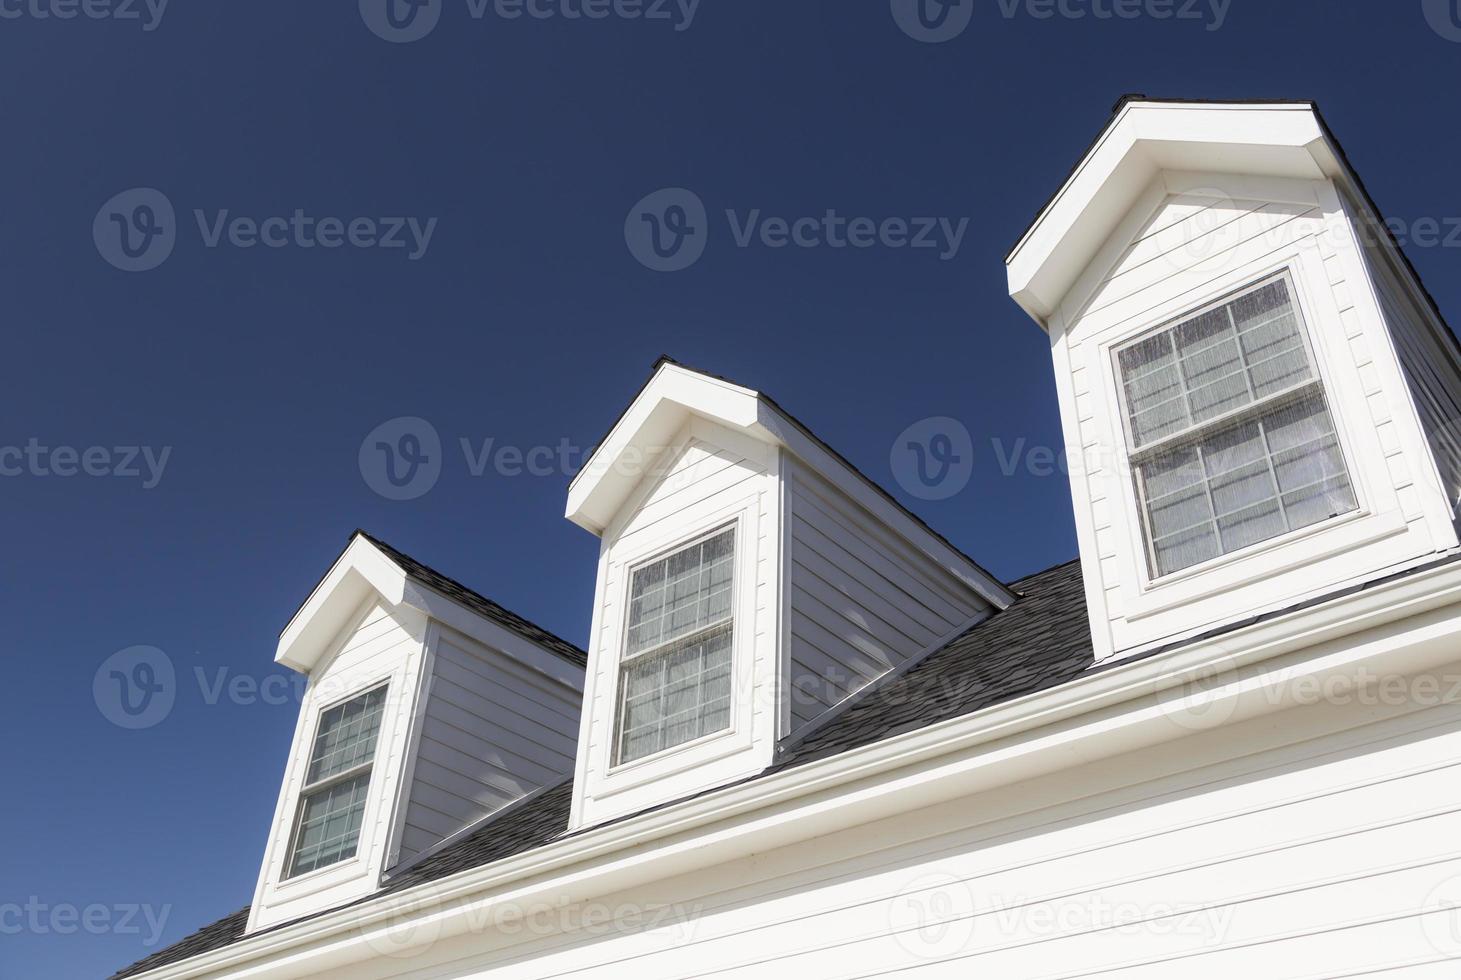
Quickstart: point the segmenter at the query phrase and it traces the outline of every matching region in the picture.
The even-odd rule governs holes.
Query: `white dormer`
[[[601,538],[572,825],[596,824],[758,773],[772,763],[779,739],[804,731],[850,694],[925,654],[1013,599],[1002,585],[913,517],[761,393],[664,360],[570,487],[567,516]]]
[[[1135,97],[1121,103],[1112,122],[1007,260],[1011,295],[1050,333],[1092,630],[1098,657],[1134,652],[1373,579],[1457,546],[1454,515],[1461,484],[1454,426],[1461,413],[1461,362],[1453,339],[1312,104],[1228,104],[1161,102]]]
[[[282,633],[275,659],[309,678],[265,851],[248,927],[252,932],[348,903],[379,890],[384,879],[468,832],[500,808],[568,777],[574,763],[583,672],[583,652],[360,531]]]

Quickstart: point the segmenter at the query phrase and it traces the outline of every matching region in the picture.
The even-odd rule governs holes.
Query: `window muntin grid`
[[[312,745],[285,877],[290,878],[349,859],[356,855],[387,689],[383,685],[322,712]]]
[[[1358,504],[1289,278],[1281,274],[1116,351],[1120,396],[1151,574],[1158,578],[1357,509]]]
[[[628,622],[619,679],[619,701],[615,747],[616,763],[632,762],[730,727],[735,531],[733,527],[712,534],[632,572]]]

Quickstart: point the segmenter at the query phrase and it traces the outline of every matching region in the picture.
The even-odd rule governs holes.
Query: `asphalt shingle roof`
[[[533,623],[453,579],[437,571],[364,531],[354,532],[377,547],[404,570],[408,576],[423,585],[462,604],[494,622],[558,654],[581,668],[586,668],[587,656],[582,649]]]
[[[1067,682],[1094,668],[1079,562],[1073,561],[1014,583],[1011,588],[1019,597],[1011,607],[990,617],[898,677],[868,688],[811,734],[780,754],[775,764],[753,779],[825,758]],[[400,891],[499,861],[551,843],[567,834],[573,785],[570,779],[504,810],[475,831],[388,880],[371,898]],[[245,908],[115,974],[113,980],[132,976],[233,944],[243,938],[249,911]],[[413,575],[425,566],[371,538]],[[423,577],[424,582],[439,591],[445,590]]]

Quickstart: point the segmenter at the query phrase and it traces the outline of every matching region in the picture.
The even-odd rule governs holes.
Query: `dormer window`
[[[1289,278],[1282,273],[1115,350],[1115,357],[1130,460],[1152,578],[1165,576],[1355,510],[1357,502],[1309,340]]]
[[[629,616],[619,680],[620,699],[616,737],[616,763],[629,763],[728,729],[731,724],[733,613],[735,528],[722,529],[632,571]]]
[[[387,688],[384,684],[321,713],[312,747],[304,789],[301,795],[286,877],[295,877],[353,858],[357,852]]]

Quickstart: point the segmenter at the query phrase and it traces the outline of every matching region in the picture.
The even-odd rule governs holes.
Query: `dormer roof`
[[[533,662],[546,672],[579,683],[587,660],[583,650],[360,529],[354,531],[346,547],[281,633],[274,660],[301,673],[309,673],[356,609],[373,593],[392,606],[406,604],[471,634],[485,630],[497,634],[500,646]],[[527,651],[531,648],[553,655],[551,659]]]
[[[1110,121],[1006,259],[1010,295],[1042,326],[1091,260],[1151,183],[1164,171],[1237,174],[1310,180],[1333,179],[1368,206],[1370,200],[1312,100],[1239,102],[1154,99],[1132,94],[1117,103]]]
[[[570,484],[566,517],[593,534],[604,535],[638,483],[670,447],[677,432],[693,417],[700,417],[762,443],[787,450],[952,573],[960,578],[997,608],[1007,608],[1015,598],[1006,586],[918,518],[764,393],[711,373],[692,368],[663,356],[655,364],[648,379]]]

